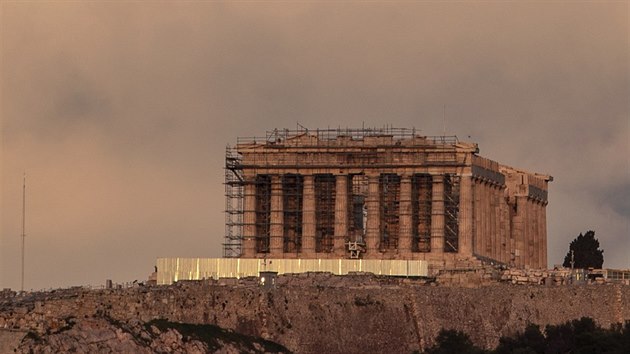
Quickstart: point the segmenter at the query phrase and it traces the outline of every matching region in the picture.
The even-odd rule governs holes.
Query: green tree
[[[436,339],[436,344],[432,347],[426,350],[426,354],[449,354],[453,353],[468,354],[481,354],[485,352],[481,349],[476,347],[465,333],[460,331],[442,329]]]
[[[532,353],[544,353],[545,345],[545,336],[542,334],[538,325],[530,324],[526,328],[524,332],[518,333],[512,337],[501,337],[498,346],[493,353],[499,354]]]
[[[577,238],[570,243],[569,250],[564,260],[563,267],[571,267],[572,253],[573,250],[574,263],[574,267],[584,269],[592,267],[592,268],[601,269],[604,261],[603,254],[604,251],[599,249],[600,243],[595,237],[595,232],[591,230],[582,235],[581,233]]]
[[[436,342],[434,346],[426,349],[425,354],[449,354],[453,353],[464,354],[554,354],[558,353],[589,354],[594,353],[627,354],[630,347],[630,320],[623,323],[615,323],[608,329],[601,328],[593,319],[585,317],[556,325],[547,325],[543,333],[538,325],[531,324],[527,326],[523,332],[519,332],[512,336],[502,336],[499,340],[499,345],[493,350],[486,350],[476,347],[465,333],[460,331],[443,329],[436,338]]]

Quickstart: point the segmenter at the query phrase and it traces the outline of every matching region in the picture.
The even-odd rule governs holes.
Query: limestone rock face
[[[68,326],[52,333],[40,335],[30,331],[15,347],[15,352],[20,353],[98,353],[224,353],[289,353],[287,349],[277,344],[257,338],[237,334],[227,331],[215,326],[201,325],[186,325],[169,322],[164,320],[145,323],[134,321],[123,323],[104,317],[82,319],[71,319]]]
[[[253,279],[179,282],[171,286],[159,286],[96,290],[76,288],[19,295],[0,299],[0,352],[36,353],[80,352],[165,353],[246,353],[263,352],[330,353],[415,352],[431,346],[441,329],[452,329],[466,332],[477,347],[494,348],[501,336],[510,336],[532,324],[544,326],[589,316],[604,328],[630,319],[630,285],[599,283],[572,285],[554,280],[555,275],[539,271],[516,272],[468,271],[446,272],[435,280],[373,276],[367,274],[343,276],[315,273],[277,277],[276,288],[263,288]],[[520,282],[518,276],[529,280]]]

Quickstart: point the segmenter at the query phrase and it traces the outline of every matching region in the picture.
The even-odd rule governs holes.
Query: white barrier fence
[[[422,260],[386,260],[322,259],[257,259],[235,258],[157,258],[157,283],[161,285],[168,285],[180,280],[193,280],[227,278],[239,278],[251,276],[258,276],[260,271],[275,271],[279,274],[313,272],[329,272],[336,275],[344,275],[350,272],[368,272],[378,275],[401,276],[428,276],[427,262]]]

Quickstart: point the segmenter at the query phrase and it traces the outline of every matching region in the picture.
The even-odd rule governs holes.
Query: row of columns
[[[348,175],[335,175],[335,220],[333,246],[333,252],[336,256],[343,257],[347,254],[345,242],[348,236],[349,224],[349,202],[348,193],[350,180]],[[380,205],[379,174],[367,174],[368,188],[366,201],[367,217],[365,234],[366,258],[379,257],[380,229]],[[301,253],[304,258],[316,257],[316,206],[314,182],[314,175],[303,175],[302,236],[302,244]],[[280,175],[273,175],[271,179],[270,239],[269,248],[270,257],[282,258],[283,252],[284,233],[282,179]],[[403,258],[412,254],[412,197],[411,174],[402,174],[401,179],[399,203],[399,229],[398,254]],[[470,175],[462,175],[460,185],[459,242],[458,254],[472,255],[473,212],[472,207],[472,183]],[[431,254],[440,254],[444,252],[444,175],[433,175],[431,229]],[[244,216],[242,257],[252,258],[257,256],[256,243],[256,184],[247,182],[244,187]]]
[[[496,260],[503,263],[520,267],[541,268],[546,268],[547,264],[546,235],[546,214],[545,210],[546,202],[536,200],[526,196],[517,195],[508,204],[505,186],[483,180],[475,179],[474,184],[474,254]]]
[[[526,196],[518,197],[518,213],[524,221],[521,225],[521,229],[515,230],[515,236],[523,239],[524,252],[520,252],[520,259],[517,260],[519,266],[528,266],[532,268],[547,268],[546,235],[546,228],[545,203]]]
[[[509,237],[510,221],[508,205],[505,201],[505,186],[493,182],[475,179],[474,186],[474,254],[489,258],[508,264],[512,256],[511,252],[514,248],[510,243]]]

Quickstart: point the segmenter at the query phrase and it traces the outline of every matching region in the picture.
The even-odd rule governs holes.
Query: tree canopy
[[[571,260],[572,258],[571,251],[573,251],[574,262],[574,268],[579,268],[584,269],[592,267],[592,268],[601,269],[604,261],[603,254],[604,251],[599,249],[600,243],[595,237],[595,232],[591,230],[582,235],[582,233],[574,240],[570,243],[569,250],[564,260],[563,267],[571,267]]]
[[[499,340],[499,344],[495,349],[485,350],[474,345],[468,336],[463,332],[452,330],[442,330],[436,339],[435,345],[426,349],[425,354],[461,353],[466,354],[524,354],[573,353],[577,354],[596,353],[626,354],[630,345],[630,321],[625,321],[625,324],[618,323],[614,324],[608,329],[598,326],[592,318],[584,317],[557,325],[547,325],[543,330],[537,325],[529,324],[523,332],[519,332],[512,336],[502,336]]]

